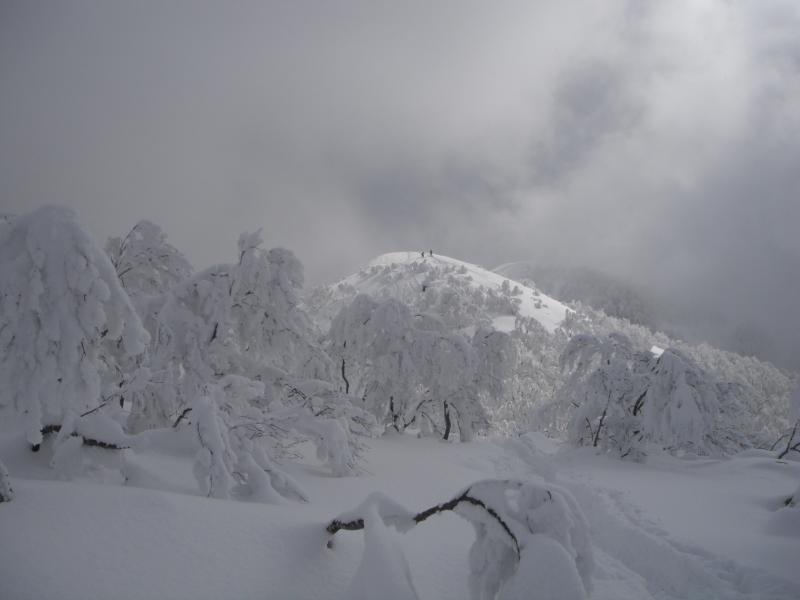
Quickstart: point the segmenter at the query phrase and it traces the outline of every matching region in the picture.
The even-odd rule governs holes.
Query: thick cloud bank
[[[717,343],[737,343],[785,365],[800,366],[800,168],[800,7],[794,0],[624,2],[236,2],[3,2],[0,8],[0,202],[3,211],[20,212],[45,202],[74,206],[99,237],[120,233],[142,217],[157,221],[200,266],[234,254],[229,242],[242,230],[263,226],[265,240],[294,248],[305,263],[311,282],[336,279],[382,251],[426,247],[486,265],[524,259],[597,268],[646,288],[674,311],[688,313]]]

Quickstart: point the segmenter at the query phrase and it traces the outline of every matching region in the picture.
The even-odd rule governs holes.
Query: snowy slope
[[[395,252],[379,255],[358,272],[338,282],[327,287],[326,311],[330,319],[342,304],[359,292],[378,297],[394,297],[411,304],[422,292],[423,284],[432,287],[452,285],[454,279],[474,290],[482,288],[501,293],[504,281],[509,281],[510,288],[518,287],[518,292],[513,297],[519,300],[516,314],[537,320],[548,332],[553,332],[561,323],[570,309],[560,302],[520,283],[476,265],[445,256],[438,255],[422,257],[419,252]],[[490,315],[495,328],[505,331],[513,331],[515,315],[510,311]]]
[[[795,565],[800,548],[800,526],[793,530],[780,520],[780,499],[795,489],[800,475],[800,463],[779,462],[768,456],[740,456],[727,461],[686,461],[665,457],[642,465],[612,460],[584,450],[562,452],[544,437],[530,435],[520,439],[453,444],[399,434],[372,441],[365,473],[357,477],[330,478],[311,457],[292,467],[293,474],[310,493],[311,503],[277,506],[202,498],[183,484],[191,479],[192,451],[176,439],[173,448],[158,444],[146,452],[127,456],[136,476],[126,487],[99,473],[93,480],[56,481],[46,465],[45,449],[35,455],[20,445],[20,434],[0,431],[0,450],[11,471],[17,495],[13,502],[0,504],[0,598],[31,599],[202,599],[346,599],[363,552],[363,532],[339,532],[331,549],[324,528],[328,519],[358,504],[376,489],[415,510],[446,500],[462,487],[485,477],[509,477],[555,481],[574,492],[591,526],[596,562],[592,600],[674,600],[688,598],[744,600],[793,600],[800,597],[800,575]],[[471,525],[455,515],[438,516],[404,535],[388,532],[407,557],[416,589],[423,600],[467,599],[468,549],[474,537]],[[134,487],[134,483],[151,485],[158,479],[165,482],[161,490]],[[384,597],[378,588],[371,597]]]
[[[628,319],[632,322],[655,329],[657,324],[655,316],[656,310],[653,301],[631,285],[601,272],[587,268],[544,266],[531,261],[520,261],[499,265],[492,270],[499,275],[520,281],[533,282],[541,289],[567,302],[579,301],[612,316]]]

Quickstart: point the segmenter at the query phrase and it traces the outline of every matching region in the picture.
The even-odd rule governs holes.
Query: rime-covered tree
[[[135,301],[143,295],[158,295],[163,293],[190,276],[193,270],[189,262],[181,252],[166,241],[166,235],[158,225],[146,220],[141,220],[123,237],[108,238],[105,249],[124,288]]]
[[[721,398],[718,383],[685,355],[674,349],[667,349],[658,356],[633,351],[629,340],[620,334],[600,338],[585,334],[573,336],[562,355],[562,363],[572,374],[559,394],[575,406],[569,429],[569,438],[575,445],[590,445],[614,452],[621,457],[643,458],[645,444],[654,443],[671,452],[690,452],[696,454],[717,454],[732,448],[729,442],[741,413],[734,398]]]
[[[698,454],[716,453],[724,450],[724,426],[736,426],[731,423],[725,423],[720,420],[721,407],[717,388],[713,379],[690,359],[676,349],[667,349],[660,356],[651,358],[648,365],[648,383],[644,394],[633,407],[634,415],[641,415],[642,436],[672,451],[682,450]]]
[[[330,354],[337,364],[344,392],[363,398],[366,408],[375,415],[379,422],[401,430],[416,417],[420,382],[418,374],[414,343],[418,332],[414,326],[414,318],[407,306],[396,299],[375,300],[366,295],[357,295],[351,303],[343,307],[332,323],[328,338]]]
[[[251,495],[270,501],[286,494],[301,495],[270,458],[280,437],[291,431],[315,442],[321,459],[337,474],[348,474],[355,470],[359,446],[352,436],[355,430],[370,429],[364,412],[352,405],[349,398],[323,392],[319,385],[310,393],[303,392],[306,382],[330,378],[331,361],[314,341],[306,319],[298,305],[297,291],[302,283],[302,264],[286,249],[263,250],[259,233],[240,236],[236,263],[213,266],[190,277],[150,303],[153,308],[146,322],[152,329],[154,342],[150,350],[150,367],[155,379],[160,376],[163,382],[141,396],[144,401],[134,407],[132,418],[144,426],[165,426],[191,422],[199,448],[195,472],[204,494],[225,498],[244,483]]]
[[[118,367],[121,363],[144,353],[149,337],[123,288],[109,259],[77,222],[71,210],[45,206],[25,216],[15,218],[0,228],[0,353],[0,404],[10,405],[26,416],[26,437],[35,449],[39,447],[44,426],[60,426],[67,416],[88,412],[119,392],[132,380]]]
[[[443,421],[442,437],[447,440],[456,424],[461,441],[470,441],[476,431],[488,430],[488,416],[481,400],[481,392],[492,389],[496,381],[488,376],[494,367],[481,364],[480,358],[490,359],[497,358],[487,353],[482,358],[469,339],[458,333],[435,331],[424,331],[415,339],[415,352],[421,383],[426,392],[422,397],[423,403],[420,408],[422,414],[429,403],[434,409],[440,408]],[[485,330],[475,341],[483,341]],[[423,427],[429,420],[419,423]]]
[[[611,451],[621,457],[643,458],[643,438],[637,414],[639,400],[647,387],[647,377],[639,367],[648,360],[644,356],[634,353],[627,338],[621,335],[599,338],[588,335],[578,335],[571,339],[561,357],[563,367],[571,369],[571,377],[560,394],[568,398],[575,406],[568,432],[568,438],[573,444],[581,446],[588,445]]]
[[[395,299],[376,300],[360,294],[334,318],[328,337],[329,351],[338,366],[344,389],[364,399],[365,405],[383,425],[402,431],[414,422],[424,431],[437,433],[447,440],[456,426],[462,441],[468,441],[476,430],[486,429],[488,422],[481,395],[502,395],[507,383],[506,377],[516,356],[509,335],[486,328],[481,329],[470,339],[457,331],[450,330],[444,321],[429,313],[413,314],[407,305]]]
[[[728,427],[729,439],[724,443],[731,448],[755,446],[769,448],[776,438],[784,433],[788,424],[789,400],[794,384],[792,375],[756,358],[742,356],[715,348],[706,343],[692,344],[672,339],[663,333],[652,331],[647,328],[577,303],[573,305],[575,312],[568,313],[560,329],[570,337],[581,334],[587,334],[602,338],[614,333],[620,333],[627,337],[636,351],[645,352],[654,347],[675,349],[717,382],[723,416],[722,421],[736,424],[734,429]],[[566,414],[560,406],[558,410],[550,410],[549,416]],[[558,432],[564,431],[563,418],[553,429]],[[559,344],[557,336],[550,340],[558,348]],[[543,425],[549,426],[554,419],[548,418]]]

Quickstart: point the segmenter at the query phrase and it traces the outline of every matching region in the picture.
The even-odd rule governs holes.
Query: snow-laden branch
[[[483,480],[473,484],[449,500],[415,513],[382,494],[370,494],[359,507],[340,515],[328,523],[326,529],[331,535],[343,530],[352,531],[365,529],[370,515],[379,517],[384,524],[404,533],[434,515],[452,511],[469,521],[475,528],[476,538],[470,551],[470,587],[473,600],[488,600],[503,596],[504,589],[512,596],[511,590],[534,590],[547,580],[549,589],[559,590],[559,599],[583,599],[591,588],[591,576],[594,566],[587,524],[575,500],[570,493],[556,485],[510,480]],[[370,549],[365,545],[365,555]]]
[[[519,554],[519,542],[507,524],[491,506],[487,506],[482,500],[470,495],[470,488],[467,488],[464,492],[448,501],[433,506],[409,517],[414,525],[421,523],[434,515],[449,511],[454,511],[461,502],[471,504],[482,509],[505,531],[513,545],[518,556]],[[364,529],[364,519],[360,517],[349,520],[341,520],[346,517],[340,516],[329,523],[326,529],[332,535],[341,530],[354,531]],[[395,506],[401,509],[393,512],[385,512],[381,515],[386,523],[404,529],[402,523],[408,516],[399,504]],[[377,501],[385,505],[387,499],[381,496],[371,495],[362,507]],[[357,509],[353,513],[361,513],[361,510]]]

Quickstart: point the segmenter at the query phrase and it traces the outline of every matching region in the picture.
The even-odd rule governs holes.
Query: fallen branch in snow
[[[477,506],[487,512],[502,528],[512,541],[518,557],[520,550],[519,543],[516,537],[512,532],[508,525],[492,507],[488,506],[481,500],[469,495],[470,488],[467,488],[462,494],[446,502],[434,506],[415,514],[412,518],[414,525],[418,524],[426,520],[433,515],[448,511],[454,510],[460,503],[464,502]],[[352,531],[364,529],[364,518],[358,518],[350,521],[342,521],[335,519],[330,522],[325,529],[332,535],[341,530],[345,530]]]

